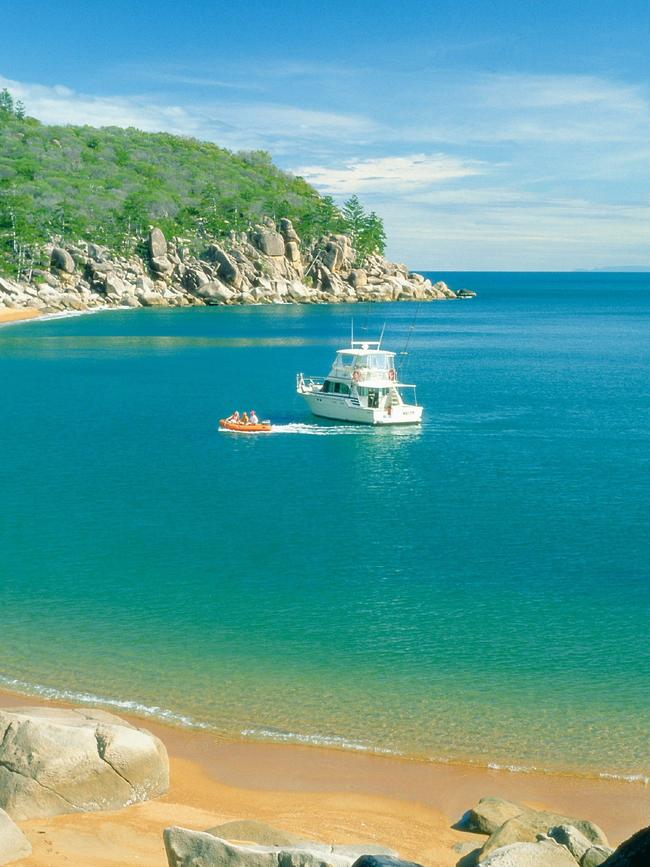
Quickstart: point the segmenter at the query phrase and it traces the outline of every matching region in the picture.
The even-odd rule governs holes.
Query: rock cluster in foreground
[[[481,867],[586,867],[595,867],[606,863],[613,851],[609,846],[604,832],[589,820],[564,816],[546,811],[535,810],[500,798],[488,797],[483,799],[465,814],[457,826],[461,829],[489,836],[487,840],[480,849],[475,850],[473,863]]]
[[[16,821],[68,813],[120,808],[165,793],[169,785],[169,763],[164,745],[147,731],[134,727],[114,715],[98,709],[71,709],[33,707],[0,711],[0,806]]]
[[[308,303],[352,303],[362,301],[440,300],[458,297],[444,282],[434,283],[400,264],[393,264],[377,254],[367,258],[363,268],[355,267],[355,253],[347,235],[328,235],[305,251],[289,219],[282,219],[278,229],[271,223],[265,223],[244,234],[231,236],[227,246],[209,242],[196,256],[182,240],[168,241],[160,229],[151,229],[143,256],[120,257],[93,243],[48,247],[49,270],[33,270],[29,282],[16,282],[0,276],[0,307],[37,309],[47,313],[90,310],[105,307],[174,307],[196,305],[230,305]]]
[[[168,754],[160,741],[149,733],[99,709],[68,709],[35,707],[0,711],[0,808],[0,866],[29,857],[31,844],[16,821],[68,813],[120,808],[166,793],[169,782]],[[457,867],[648,867],[650,863],[650,828],[643,829],[613,852],[601,828],[588,820],[554,814],[493,797],[483,799],[463,816],[456,828],[488,837],[482,846],[461,857]],[[333,845],[310,841],[254,820],[231,821],[202,832],[173,826],[164,830],[164,843],[169,867],[422,867],[403,860],[388,848],[365,843],[358,845]]]

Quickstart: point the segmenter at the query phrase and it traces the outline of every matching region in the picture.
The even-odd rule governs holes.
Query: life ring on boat
[[[361,373],[357,370],[356,369],[353,373],[353,379],[355,382],[359,382],[361,378]]]
[[[388,376],[391,381],[395,381],[396,377],[396,372],[394,368],[390,368],[388,372]]]

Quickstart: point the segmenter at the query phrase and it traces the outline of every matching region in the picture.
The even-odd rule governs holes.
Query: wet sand
[[[162,830],[174,824],[202,830],[234,818],[255,818],[309,838],[329,842],[379,842],[428,867],[453,867],[461,856],[455,846],[470,843],[480,846],[485,838],[453,830],[451,826],[480,796],[496,795],[596,821],[615,844],[650,823],[650,787],[634,783],[556,775],[522,774],[464,766],[437,764],[311,747],[221,740],[208,733],[178,729],[130,717],[131,721],[154,732],[167,746],[171,763],[171,790],[164,798],[117,811],[69,815],[20,823],[34,846],[34,855],[20,863],[39,867],[82,864],[86,867],[132,864],[166,867]],[[0,708],[50,703],[42,700],[2,692]]]

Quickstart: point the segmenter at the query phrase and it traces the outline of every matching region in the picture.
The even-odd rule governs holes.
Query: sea
[[[94,704],[232,738],[290,742],[472,765],[624,778],[642,785],[650,778],[650,273],[486,273],[431,274],[478,293],[474,299],[429,303],[118,310],[0,327],[0,688]],[[377,340],[384,326],[384,347],[396,351],[402,380],[414,384],[425,414],[422,427],[379,429],[314,419],[295,391],[295,373],[326,375],[335,351],[348,345],[353,320],[356,339]],[[218,420],[237,408],[273,420],[273,432],[251,437],[219,431]]]

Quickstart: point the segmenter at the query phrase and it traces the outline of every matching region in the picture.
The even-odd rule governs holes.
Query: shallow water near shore
[[[236,736],[399,753],[441,760],[648,778],[650,701],[648,482],[650,455],[650,280],[649,275],[448,274],[450,285],[478,290],[473,300],[425,304],[112,311],[93,316],[12,326],[0,332],[2,489],[0,685],[91,702],[98,696],[114,706]],[[294,392],[294,373],[326,374],[334,351],[348,340],[351,315],[359,337],[374,339],[386,320],[386,348],[408,351],[403,379],[415,382],[427,415],[421,429],[377,430],[314,420]],[[255,438],[218,432],[216,420],[236,407],[273,419],[273,433]]]

